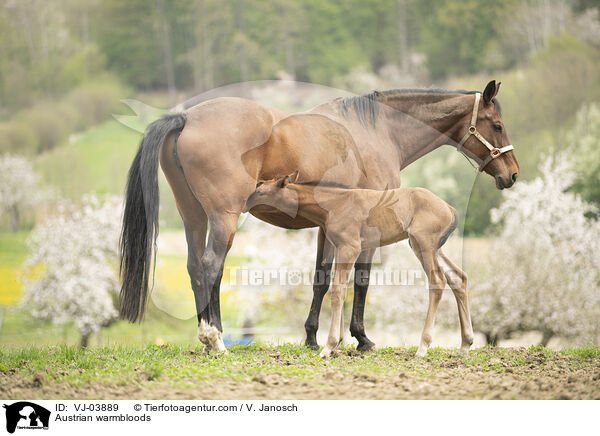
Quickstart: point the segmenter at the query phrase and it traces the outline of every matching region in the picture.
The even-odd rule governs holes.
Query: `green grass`
[[[18,270],[21,264],[25,259],[28,253],[28,249],[26,243],[28,232],[23,231],[14,233],[0,233],[0,305],[15,303],[21,298],[21,285],[17,280]]]
[[[123,195],[129,169],[140,142],[142,134],[114,120],[110,120],[91,128],[75,136],[69,141],[38,157],[36,161],[36,168],[40,173],[44,183],[55,188],[63,196],[74,201],[79,201],[82,195],[93,191],[100,195],[107,194]],[[159,169],[159,177],[161,194],[160,217],[162,230],[168,227],[182,229],[182,223],[176,208],[174,199],[166,180]]]
[[[600,357],[600,347],[591,345],[586,347],[576,348],[566,348],[560,351],[564,355],[568,355],[578,357],[584,359],[589,359],[596,358]]]
[[[141,134],[121,124],[115,120],[110,120],[77,135],[72,143],[66,143],[39,157],[36,166],[41,173],[45,182],[59,189],[61,193],[69,198],[76,200],[83,194],[93,190],[100,194],[111,193],[121,193],[125,184],[127,173],[141,139]]]
[[[230,353],[223,356],[203,355],[199,346],[179,345],[166,345],[95,347],[82,350],[74,346],[0,348],[0,373],[17,372],[25,378],[38,376],[42,373],[51,380],[79,385],[95,382],[125,384],[136,378],[145,380],[168,379],[174,386],[185,387],[186,380],[222,377],[244,381],[252,380],[257,375],[267,373],[277,373],[285,377],[309,378],[332,371],[344,374],[369,374],[377,376],[393,375],[403,371],[409,374],[434,377],[437,370],[460,367],[473,367],[477,370],[488,372],[501,372],[507,368],[527,370],[534,361],[536,366],[543,366],[546,358],[540,358],[540,353],[553,362],[562,359],[568,359],[568,365],[575,369],[579,367],[597,365],[600,354],[600,347],[590,347],[560,351],[537,348],[496,348],[486,347],[473,350],[468,358],[464,358],[455,350],[433,348],[423,360],[415,357],[416,348],[384,348],[365,354],[359,353],[350,348],[343,348],[338,357],[326,360],[320,359],[317,353],[299,344],[289,344],[277,346],[257,345],[229,347]]]

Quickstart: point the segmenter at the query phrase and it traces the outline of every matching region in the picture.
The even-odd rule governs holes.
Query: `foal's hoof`
[[[375,348],[375,343],[369,340],[365,341],[367,342],[359,342],[359,344],[357,346],[357,351],[364,352],[369,351]]]
[[[320,358],[325,359],[329,358],[332,354],[332,350],[326,347],[325,346],[319,355]]]
[[[422,358],[426,356],[427,352],[427,348],[422,348],[420,346],[416,353],[416,357],[420,357]]]

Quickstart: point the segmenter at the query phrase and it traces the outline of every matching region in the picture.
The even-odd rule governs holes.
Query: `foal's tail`
[[[120,316],[130,321],[134,322],[142,317],[145,309],[148,291],[148,285],[153,254],[156,256],[156,239],[158,235],[158,218],[159,200],[158,177],[158,159],[160,148],[167,136],[172,132],[182,130],[186,121],[184,114],[168,114],[150,124],[147,128],[136,155],[129,171],[126,193],[126,198],[120,242],[120,271],[122,279],[122,285],[120,293]]]
[[[455,208],[449,205],[447,206],[449,207],[452,214],[452,220],[446,231],[442,234],[438,243],[438,249],[442,247],[446,242],[449,237],[454,231],[457,228],[458,224],[458,214]]]

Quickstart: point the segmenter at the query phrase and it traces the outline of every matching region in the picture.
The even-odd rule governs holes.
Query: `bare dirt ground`
[[[106,354],[106,349],[86,364],[51,364],[45,368],[6,368],[0,374],[0,397],[15,399],[258,399],[600,399],[600,357],[597,351],[576,354],[537,348],[494,349],[484,348],[473,351],[468,359],[464,359],[453,351],[435,349],[424,359],[414,357],[413,351],[406,349],[386,349],[364,354],[346,349],[330,361],[322,361],[300,347],[282,347],[233,350],[227,357],[203,356],[195,351],[181,351],[182,358],[165,358],[164,366],[149,365],[136,358],[131,367]]]

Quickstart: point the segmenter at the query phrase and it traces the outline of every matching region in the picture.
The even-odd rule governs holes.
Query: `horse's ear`
[[[497,95],[499,89],[500,83],[499,81],[498,85],[495,80],[491,80],[487,85],[483,93],[483,98],[486,105],[490,104],[493,98]]]

